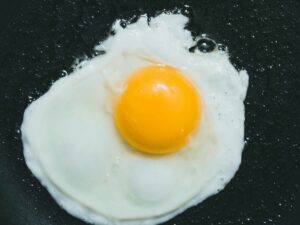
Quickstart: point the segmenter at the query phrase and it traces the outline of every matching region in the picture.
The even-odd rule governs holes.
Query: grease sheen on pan
[[[206,54],[199,52],[191,53],[187,49],[196,44],[189,31],[183,29],[189,19],[179,14],[161,14],[147,23],[147,19],[144,15],[135,23],[122,28],[118,19],[112,27],[117,32],[95,48],[103,50],[107,53],[86,61],[82,68],[78,68],[71,74],[56,81],[48,91],[26,109],[22,126],[22,136],[25,157],[27,165],[60,205],[71,214],[86,221],[101,224],[155,224],[168,220],[189,207],[199,203],[224,188],[238,169],[244,144],[244,100],[248,84],[248,76],[246,71],[238,71],[230,64],[227,53],[216,51]],[[192,83],[201,99],[201,118],[186,144],[174,153],[162,155],[152,155],[141,153],[125,142],[116,128],[114,118],[114,106],[126,87],[125,83],[134,72],[148,66],[170,66],[181,72],[188,81]]]

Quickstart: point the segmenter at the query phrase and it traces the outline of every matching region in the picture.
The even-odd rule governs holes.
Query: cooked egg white
[[[106,54],[95,57],[85,62],[84,66],[55,82],[45,94],[29,105],[25,112],[21,129],[26,163],[32,172],[48,190],[61,207],[73,215],[86,221],[98,224],[151,225],[163,222],[221,190],[232,178],[240,165],[242,151],[244,144],[244,101],[248,84],[248,76],[246,71],[237,71],[231,64],[226,53],[217,50],[211,53],[189,52],[188,49],[195,44],[190,32],[183,28],[189,19],[179,14],[164,14],[154,17],[148,25],[146,16],[142,16],[137,22],[122,28],[118,19],[113,26],[116,33],[95,48],[99,50],[104,50]],[[172,67],[179,71],[186,80],[190,82],[201,100],[201,115],[187,141],[170,154],[146,154],[133,147],[121,134],[115,123],[115,106],[127,87],[126,82],[134,72],[150,66]],[[154,124],[158,128],[164,124]]]

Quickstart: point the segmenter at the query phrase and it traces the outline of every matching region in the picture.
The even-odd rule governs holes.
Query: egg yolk
[[[117,102],[115,110],[115,120],[116,126],[124,140],[137,149],[143,152],[153,154],[162,154],[174,152],[178,150],[187,143],[189,135],[198,127],[201,110],[200,97],[195,88],[184,76],[180,71],[170,66],[148,66],[140,69],[128,77],[124,90]]]

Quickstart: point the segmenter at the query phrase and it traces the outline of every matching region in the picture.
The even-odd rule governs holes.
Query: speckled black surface
[[[238,225],[245,224],[300,225],[300,162],[299,129],[300,119],[299,48],[300,6],[299,1],[264,0],[258,1],[234,1],[200,0],[198,1],[185,1],[193,10],[186,10],[192,20],[188,27],[196,34],[207,33],[215,40],[228,46],[232,61],[237,68],[245,68],[250,74],[250,83],[246,103],[246,130],[247,144],[244,151],[241,167],[234,178],[221,193],[208,199],[201,204],[188,210],[164,225],[187,225],[191,224],[210,225]],[[163,9],[172,9],[176,6],[183,7],[182,1],[110,1],[32,0],[22,1],[13,0],[0,3],[1,24],[0,39],[0,198],[0,225],[83,225],[84,223],[67,214],[57,205],[47,192],[31,174],[24,162],[19,130],[24,110],[29,103],[47,90],[53,81],[62,76],[64,70],[70,72],[72,64],[76,58],[92,54],[93,46],[109,34],[111,23],[118,17],[125,18],[146,13],[153,15]],[[6,3],[11,6],[6,9]],[[8,16],[5,22],[5,12]]]

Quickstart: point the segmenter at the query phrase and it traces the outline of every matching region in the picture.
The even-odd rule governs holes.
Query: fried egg
[[[190,207],[200,203],[208,197],[222,190],[232,178],[240,165],[244,141],[244,101],[248,84],[248,76],[246,71],[237,71],[231,64],[227,53],[216,50],[210,53],[190,52],[189,48],[195,45],[196,41],[188,30],[184,28],[189,19],[181,14],[164,13],[152,18],[148,24],[146,16],[141,16],[138,21],[123,28],[118,19],[113,26],[115,33],[97,46],[95,50],[107,52],[86,61],[84,65],[75,69],[72,73],[56,81],[44,95],[30,104],[26,110],[21,128],[24,151],[27,166],[46,188],[61,207],[71,214],[87,222],[98,224],[152,225],[164,222]]]

